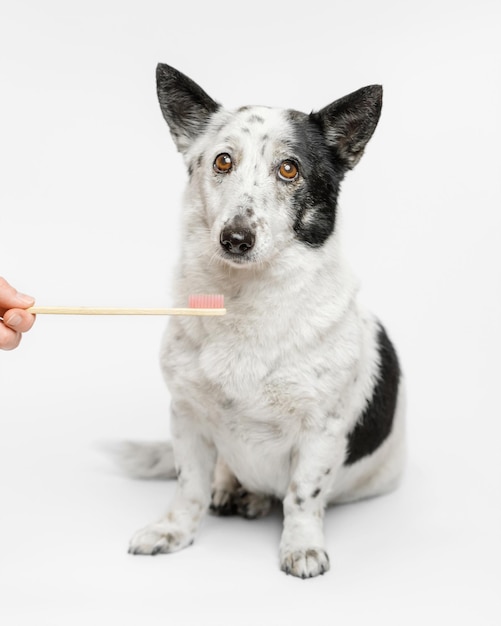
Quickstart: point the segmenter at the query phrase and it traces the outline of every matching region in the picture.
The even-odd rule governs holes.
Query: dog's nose
[[[246,228],[240,228],[236,229],[229,227],[221,231],[220,240],[221,246],[229,253],[237,255],[242,255],[249,251],[254,246],[255,236],[253,232]]]

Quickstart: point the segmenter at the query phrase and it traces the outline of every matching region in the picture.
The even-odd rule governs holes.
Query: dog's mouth
[[[238,254],[239,255],[221,249],[219,254],[219,258],[224,262],[235,267],[243,267],[252,265],[257,262],[256,255],[252,253]]]

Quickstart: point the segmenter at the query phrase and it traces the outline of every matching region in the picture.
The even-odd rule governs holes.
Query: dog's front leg
[[[173,407],[171,421],[173,443],[178,479],[174,498],[165,516],[158,521],[147,526],[134,534],[130,543],[129,552],[135,554],[152,555],[177,551],[192,544],[201,521],[208,509],[210,501],[212,477],[216,460],[216,451],[212,442],[200,430],[199,424],[193,419],[189,410],[184,411]]]
[[[315,435],[311,433],[301,440],[301,444],[293,450],[291,461],[291,480],[283,502],[284,512],[284,525],[280,547],[281,569],[287,573],[303,578],[313,577],[325,573],[329,568],[329,558],[325,548],[323,528],[323,519],[329,491],[333,483],[335,475],[342,462],[345,443],[343,438],[339,439],[332,435]]]

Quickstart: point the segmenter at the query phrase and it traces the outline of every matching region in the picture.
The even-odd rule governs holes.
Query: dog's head
[[[178,149],[184,156],[190,177],[190,201],[197,207],[199,220],[210,235],[212,249],[211,254],[234,266],[248,267],[267,262],[295,242],[311,247],[321,246],[330,236],[334,229],[339,188],[345,173],[357,163],[378,122],[382,104],[382,88],[377,85],[365,87],[309,115],[295,111],[253,106],[227,111],[210,97],[194,81],[167,65],[159,64],[157,68],[157,88],[161,109]]]

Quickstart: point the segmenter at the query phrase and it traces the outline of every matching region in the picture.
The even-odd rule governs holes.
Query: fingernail
[[[32,306],[34,303],[34,298],[25,294],[17,292],[16,296],[19,302],[28,306]]]
[[[8,320],[7,322],[6,322],[9,327],[14,328],[20,325],[22,321],[22,320],[21,316],[17,314],[13,314]]]

